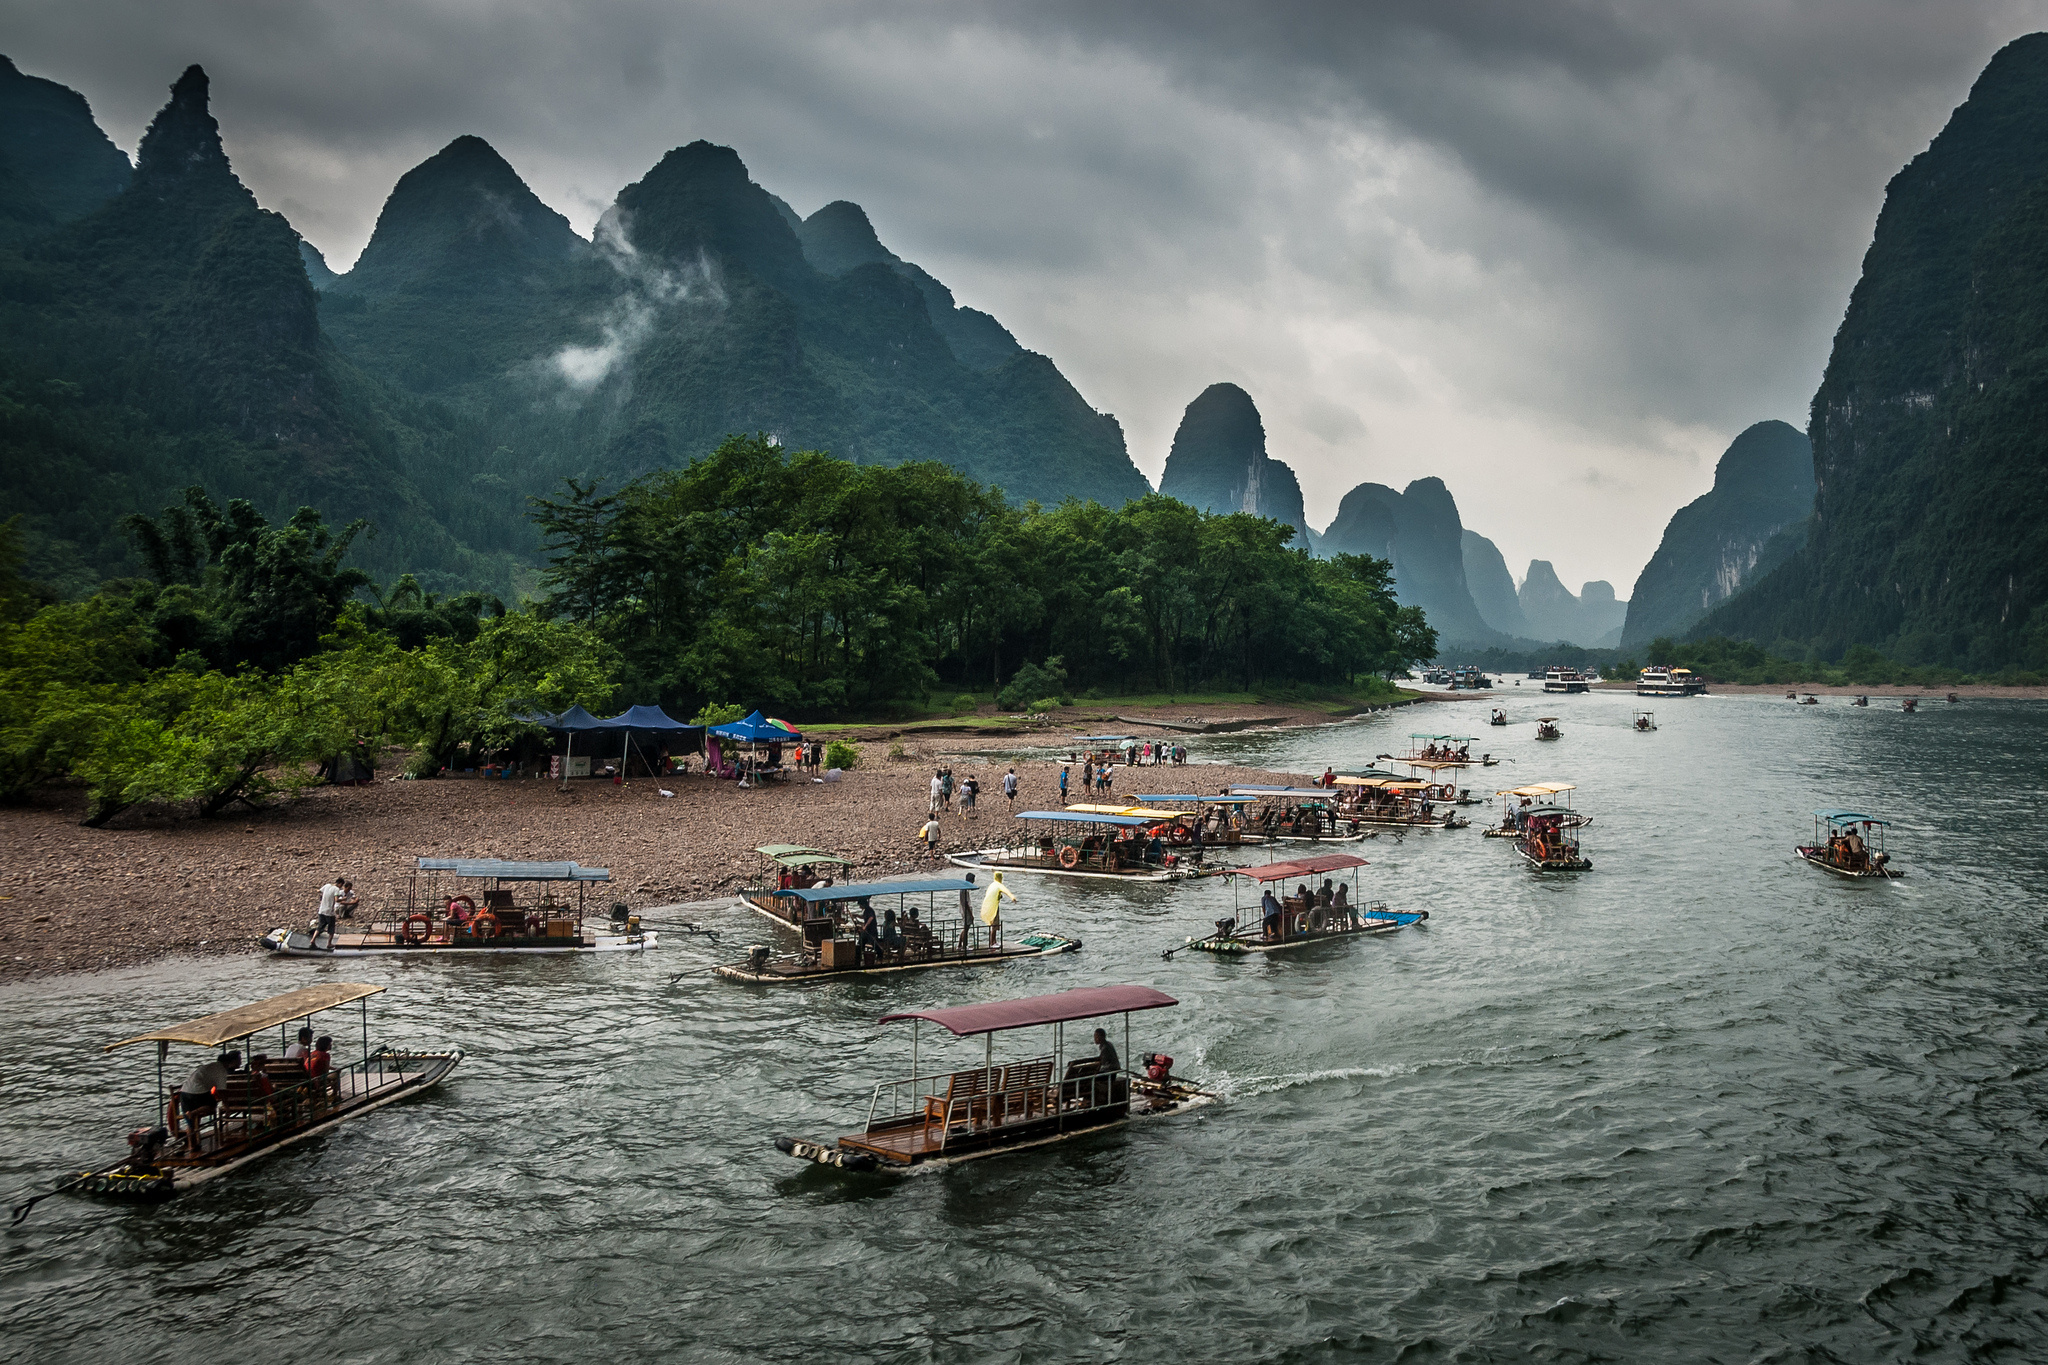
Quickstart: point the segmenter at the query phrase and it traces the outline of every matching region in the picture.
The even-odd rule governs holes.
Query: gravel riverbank
[[[695,775],[614,785],[602,780],[577,781],[564,793],[545,780],[381,781],[371,786],[317,789],[296,801],[211,820],[132,812],[101,831],[81,827],[82,792],[46,790],[35,804],[0,810],[0,979],[129,965],[165,955],[254,953],[261,933],[309,918],[320,886],[335,875],[352,876],[368,913],[403,898],[417,856],[575,860],[612,870],[611,886],[596,892],[599,912],[615,898],[638,908],[710,898],[740,885],[759,865],[752,848],[775,841],[808,844],[847,854],[864,880],[932,865],[916,835],[926,812],[928,779],[939,762],[979,777],[983,788],[978,815],[942,817],[946,848],[982,847],[1009,827],[998,746],[1014,742],[958,736],[908,736],[859,744],[863,762],[837,783],[792,782],[753,790]],[[1230,782],[1290,782],[1307,776],[1197,763],[1174,772],[1170,788],[1215,791]],[[1018,761],[1019,809],[1057,807],[1057,761]],[[1118,769],[1117,793],[1155,790],[1170,770]],[[1014,740],[1015,747],[1054,740],[1048,735]],[[904,758],[888,758],[891,741],[904,745]],[[961,752],[969,744],[993,751],[986,756]]]

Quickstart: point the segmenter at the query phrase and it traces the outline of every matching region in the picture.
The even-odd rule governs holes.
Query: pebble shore
[[[918,737],[894,760],[882,738],[860,743],[862,762],[835,783],[801,779],[754,789],[696,774],[615,784],[603,779],[574,781],[564,793],[551,781],[456,778],[315,789],[301,798],[209,820],[173,812],[128,813],[104,830],[80,827],[84,796],[75,789],[46,789],[34,804],[0,810],[0,980],[125,966],[169,955],[255,953],[262,933],[310,918],[321,885],[338,874],[353,878],[366,913],[403,903],[417,856],[575,861],[612,870],[611,884],[591,890],[595,914],[621,899],[636,909],[710,899],[749,881],[761,864],[752,848],[778,842],[818,846],[852,858],[857,879],[872,879],[934,866],[916,835],[925,817],[931,771],[942,763],[980,778],[983,790],[976,816],[944,815],[944,847],[953,850],[986,846],[1012,827],[999,783],[1009,761],[962,751],[1002,742],[958,736]],[[1160,788],[1213,792],[1232,782],[1297,783],[1307,776],[1194,762],[1182,769],[1117,768],[1117,796]],[[1057,808],[1058,761],[1016,762],[1021,787],[1015,809]]]

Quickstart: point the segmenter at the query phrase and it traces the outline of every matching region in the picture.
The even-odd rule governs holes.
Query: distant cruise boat
[[[1552,666],[1546,671],[1543,690],[1547,693],[1584,693],[1589,691],[1591,682],[1597,677],[1566,666]]]
[[[1651,666],[1640,671],[1637,689],[1638,696],[1690,696],[1705,693],[1706,681],[1688,669],[1681,667]]]

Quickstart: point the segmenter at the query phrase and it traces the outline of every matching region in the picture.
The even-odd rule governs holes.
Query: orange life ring
[[[1080,859],[1080,855],[1078,849],[1071,845],[1063,847],[1060,851],[1058,859],[1061,866],[1067,869],[1071,869],[1077,866]]]
[[[471,923],[472,932],[481,937],[495,937],[500,927],[500,921],[494,913],[486,911],[475,918]]]
[[[431,934],[433,925],[430,916],[423,914],[413,914],[404,921],[401,927],[401,936],[408,945],[419,946],[425,943]]]
[[[1170,829],[1169,837],[1171,842],[1177,845],[1186,845],[1192,841],[1192,833],[1186,826],[1179,824],[1174,824]]]

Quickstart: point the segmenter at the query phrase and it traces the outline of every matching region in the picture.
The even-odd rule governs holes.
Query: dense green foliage
[[[1702,620],[1696,633],[1811,645],[1831,659],[1860,644],[1912,666],[1943,665],[1987,672],[2007,665],[2029,667],[2031,643],[2048,625],[2048,334],[2048,33],[2015,40],[1996,56],[1931,147],[1895,176],[1813,407],[1810,426],[1819,491],[1809,539],[1785,565]]]
[[[1206,683],[1345,682],[1432,655],[1436,639],[1418,611],[1394,603],[1386,563],[1357,555],[1319,561],[1289,544],[1290,529],[1246,514],[1212,515],[1156,495],[1111,510],[1093,502],[1019,508],[941,465],[860,466],[815,452],[789,453],[761,436],[727,439],[712,456],[603,494],[585,483],[538,507],[551,550],[546,611],[591,626],[621,651],[628,690],[681,713],[709,698],[747,697],[821,717],[898,698],[924,697],[943,684],[1000,687],[1028,663],[1038,686],[1192,690]]]
[[[439,600],[408,577],[380,592],[361,571],[341,564],[359,527],[334,534],[310,507],[273,527],[245,501],[229,501],[224,511],[197,488],[155,520],[131,516],[127,526],[152,577],[109,583],[84,600],[44,603],[21,575],[10,523],[0,529],[0,799],[15,799],[47,780],[70,775],[87,788],[87,823],[100,824],[141,801],[191,803],[202,815],[308,785],[339,758],[371,766],[389,745],[408,748],[414,775],[433,775],[464,751],[492,749],[540,732],[519,714],[609,702],[618,658],[604,641],[578,625],[514,611],[479,593]]]

